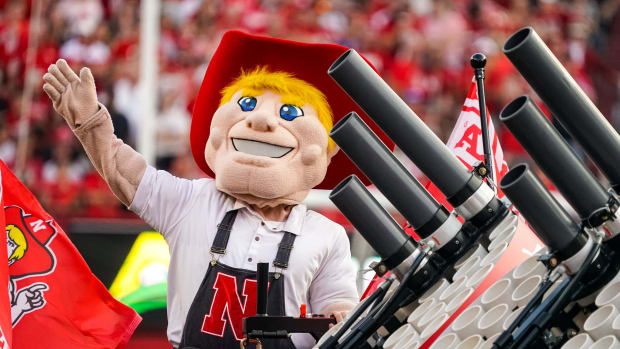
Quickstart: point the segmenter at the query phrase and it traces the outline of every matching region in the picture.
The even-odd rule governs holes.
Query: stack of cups
[[[535,255],[528,258],[517,266],[511,273],[511,277],[517,284],[528,277],[535,275],[543,276],[547,273],[547,269],[543,263],[538,261],[539,255]]]
[[[615,322],[617,326],[620,320],[616,321],[619,315],[618,308],[612,303],[602,304],[599,302],[602,306],[588,316],[583,326],[584,331],[586,331],[595,342],[591,348],[616,348],[620,349],[620,344],[614,333],[619,333],[613,330],[613,326]]]
[[[542,277],[539,275],[532,275],[527,278],[519,283],[515,288],[512,294],[512,301],[515,306],[521,308],[525,307],[529,301],[533,298],[537,291],[542,281]]]
[[[517,227],[515,226],[511,226],[500,232],[497,236],[491,237],[492,233],[490,236],[491,243],[489,244],[488,248],[489,252],[493,250],[505,242],[510,243],[516,231]]]
[[[446,279],[442,278],[437,282],[418,299],[418,302],[421,304],[428,300],[430,298],[438,298],[445,288],[450,284]]]
[[[408,323],[403,325],[391,334],[384,343],[383,346],[384,349],[398,349],[405,347],[401,346],[407,342],[412,341],[419,337],[418,332]]]
[[[479,243],[475,249],[471,249],[454,264],[454,269],[458,271],[468,260],[472,258],[479,257],[482,259],[487,256],[487,250],[481,245]]]
[[[456,345],[456,349],[476,349],[485,342],[484,341],[483,337],[477,334],[470,336],[466,338],[457,346]]]
[[[465,339],[471,336],[478,334],[477,324],[479,320],[484,313],[483,308],[479,305],[473,305],[464,310],[452,323],[451,328],[453,332],[457,334],[460,338]]]
[[[562,349],[589,349],[593,343],[594,342],[590,336],[586,333],[580,333],[565,343],[561,348]]]
[[[461,340],[460,339],[456,333],[449,333],[442,336],[434,342],[430,349],[438,349],[453,348],[460,344]]]
[[[498,280],[485,291],[480,298],[480,304],[484,309],[488,311],[493,307],[500,304],[508,304],[511,311],[514,307],[514,304],[512,300],[512,294],[514,290],[513,283],[511,279],[507,278],[503,278]]]

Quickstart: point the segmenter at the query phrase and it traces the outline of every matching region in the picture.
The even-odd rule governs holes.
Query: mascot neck
[[[227,194],[244,203],[258,213],[266,220],[273,221],[286,221],[291,210],[294,206],[300,203],[307,197],[309,190],[306,190],[290,194],[283,197],[270,199],[266,198],[257,197],[250,194],[245,194],[230,192],[225,189],[218,186],[219,190]]]

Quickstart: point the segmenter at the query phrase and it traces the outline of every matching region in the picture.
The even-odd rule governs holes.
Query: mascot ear
[[[326,153],[327,155],[328,160],[331,161],[332,158],[337,154],[340,149],[337,145],[334,144],[334,146],[330,148],[328,148]]]

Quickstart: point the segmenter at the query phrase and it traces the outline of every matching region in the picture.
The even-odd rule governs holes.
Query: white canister
[[[516,286],[512,294],[512,301],[515,306],[523,308],[533,297],[535,295],[542,280],[541,275],[532,275],[526,279]]]
[[[445,313],[445,308],[446,304],[444,302],[440,302],[433,305],[425,314],[420,317],[418,321],[413,323],[416,330],[421,331],[431,322],[440,315]]]
[[[448,321],[449,315],[444,313],[437,317],[428,324],[420,334],[420,341],[423,342],[431,336],[444,324],[447,319]]]
[[[612,304],[618,309],[620,309],[620,280],[616,280],[607,284],[601,291],[598,295],[595,300],[595,305],[599,308],[607,304]]]
[[[488,275],[492,270],[495,266],[493,264],[489,264],[479,268],[467,281],[467,282],[464,287],[477,287]]]
[[[438,281],[428,290],[417,300],[420,304],[424,303],[427,299],[432,298],[438,298],[441,293],[450,283],[444,278],[443,278]]]
[[[425,301],[425,302],[421,304],[408,316],[407,321],[407,322],[411,324],[415,324],[428,310],[429,309],[437,302],[434,298],[430,298]]]
[[[456,348],[457,349],[477,349],[484,341],[483,337],[477,334],[468,337],[463,340]]]
[[[562,349],[588,349],[594,341],[593,340],[587,333],[580,333],[572,338],[564,344],[561,348]]]
[[[465,285],[469,279],[466,277],[461,277],[455,281],[443,290],[439,297],[439,302],[449,303],[455,295],[459,293],[462,289],[466,288]]]
[[[502,328],[504,320],[509,314],[510,312],[509,308],[507,304],[499,304],[488,311],[479,319],[477,325],[479,333],[487,338],[492,336],[497,333],[502,332]]]
[[[480,265],[480,266],[484,266],[490,264],[495,264],[499,260],[506,250],[508,246],[508,242],[504,242],[498,246],[494,249],[489,251],[487,255],[481,260]]]
[[[608,335],[599,339],[590,346],[589,349],[620,349],[620,341],[613,335]]]
[[[586,320],[583,327],[584,331],[588,332],[594,340],[598,340],[612,333],[612,325],[615,319],[618,315],[618,311],[616,307],[612,304],[607,304],[593,312]]]
[[[535,255],[528,258],[522,262],[512,271],[511,275],[512,279],[518,283],[521,280],[533,275],[538,275],[543,276],[547,273],[547,269],[544,264],[538,261],[539,255]]]
[[[460,339],[456,333],[450,333],[440,337],[440,338],[436,340],[430,348],[431,349],[440,349],[453,348],[455,347],[461,342]]]
[[[445,311],[447,314],[452,315],[471,295],[474,291],[474,288],[470,287],[471,288],[466,288],[462,289],[459,293],[454,296],[450,302],[446,304]]]
[[[482,295],[480,299],[480,305],[486,310],[488,310],[495,306],[499,304],[504,303],[508,304],[510,309],[514,308],[512,301],[513,284],[511,279],[507,278],[502,278],[489,287]]]
[[[403,338],[408,337],[417,333],[410,324],[404,324],[391,334],[384,343],[383,346],[384,349],[392,349],[392,348],[396,349],[396,344]]]
[[[452,323],[451,326],[452,330],[458,334],[460,338],[464,339],[472,335],[478,334],[477,327],[477,323],[479,319],[484,313],[484,311],[482,307],[478,305],[473,305],[464,310]]]
[[[461,268],[465,263],[469,259],[474,256],[479,256],[482,260],[487,254],[487,250],[481,245],[479,243],[475,249],[471,249],[463,256],[454,264],[454,269],[457,270]]]

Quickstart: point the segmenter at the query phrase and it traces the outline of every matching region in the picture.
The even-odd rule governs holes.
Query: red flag
[[[4,295],[0,291],[0,349],[9,349],[12,345],[12,335],[10,299],[8,294]],[[0,266],[0,285],[9,285],[9,275],[8,264],[1,263]],[[0,248],[0,260],[8,260],[7,249],[3,248]],[[1,181],[3,174],[0,170],[0,204],[3,208],[3,193]],[[5,218],[3,209],[0,212],[0,226],[5,226]],[[1,234],[0,241],[1,246],[5,245],[7,241],[6,238],[6,234]]]
[[[123,348],[142,319],[132,309],[115,300],[100,281],[92,274],[86,263],[66,235],[49,214],[45,212],[30,191],[15,177],[4,163],[0,161],[2,181],[9,272],[8,289],[10,298],[13,346],[19,348]]]
[[[479,102],[477,91],[477,83],[473,78],[465,102],[455,126],[446,144],[463,164],[471,171],[477,162],[484,161],[484,153],[483,149]],[[493,163],[493,176],[496,186],[508,171],[508,166],[496,132],[491,119],[488,109],[486,114],[487,116],[488,132],[492,153]],[[445,197],[432,182],[428,182],[427,187],[431,195],[450,210],[452,209]],[[500,199],[504,197],[503,192],[498,188],[497,194]]]

